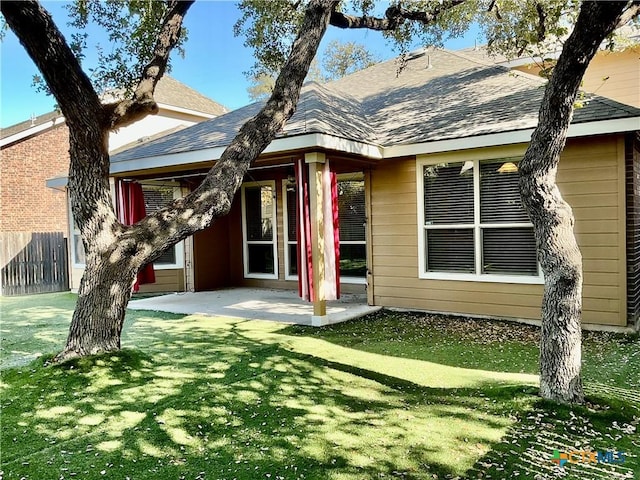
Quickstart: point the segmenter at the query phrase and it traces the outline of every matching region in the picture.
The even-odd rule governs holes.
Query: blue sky
[[[205,1],[199,0],[191,7],[185,19],[185,24],[189,31],[189,40],[185,46],[186,54],[184,59],[175,54],[172,59],[173,67],[171,75],[178,80],[231,109],[235,109],[250,102],[246,90],[249,84],[243,73],[253,65],[252,51],[243,46],[243,39],[233,35],[232,27],[240,15],[236,5],[230,1]],[[37,73],[37,69],[11,31],[8,31],[0,47],[0,123],[3,128],[52,110],[56,100],[43,93],[37,93],[32,84],[32,78]],[[370,51],[383,60],[397,55],[378,32],[363,30],[343,30],[330,27],[320,48],[331,40],[354,41],[365,44]],[[66,12],[63,1],[42,2],[52,15],[62,32],[66,33]],[[472,32],[465,37],[447,42],[447,48],[456,49],[473,46],[478,32]],[[86,63],[90,64],[90,56]]]

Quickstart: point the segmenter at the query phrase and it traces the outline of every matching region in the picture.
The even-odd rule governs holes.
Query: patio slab
[[[214,291],[175,293],[137,300],[130,301],[128,308],[139,310],[151,310],[182,314],[197,314],[283,322],[304,325],[312,325],[313,305],[299,298],[296,291],[268,289],[240,288],[231,288]],[[327,302],[327,317],[322,319],[322,325],[338,323],[362,316],[379,310],[381,307],[367,305],[365,295],[345,294],[337,301]]]

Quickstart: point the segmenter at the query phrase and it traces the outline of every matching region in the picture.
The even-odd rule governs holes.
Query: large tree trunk
[[[62,361],[77,357],[119,350],[121,346],[121,334],[127,305],[131,295],[131,288],[136,275],[132,269],[116,264],[110,264],[107,257],[98,262],[87,263],[80,285],[77,304],[73,316],[65,348],[56,357],[56,361]]]
[[[556,175],[561,152],[564,147],[576,97],[586,68],[604,39],[617,27],[627,2],[583,2],[574,30],[566,43],[545,91],[539,115],[539,122],[520,167],[520,186],[523,203],[534,226],[539,258],[545,277],[545,286],[542,307],[542,324],[540,348],[540,393],[543,398],[565,403],[580,403],[584,401],[581,377],[582,259],[573,231],[574,217],[571,208],[563,199],[556,185]]]

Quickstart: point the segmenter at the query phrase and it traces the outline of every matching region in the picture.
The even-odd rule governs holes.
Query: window
[[[244,262],[245,278],[269,278],[278,279],[277,264],[276,214],[275,195],[275,182],[271,182],[251,183],[244,184],[242,188],[242,203]]]
[[[145,209],[147,215],[155,212],[164,207],[175,199],[180,197],[180,188],[164,184],[163,185],[143,184],[142,187],[144,197]],[[179,243],[168,249],[157,259],[153,263],[154,269],[158,270],[183,268],[184,262],[184,242]]]
[[[150,214],[158,210],[180,196],[180,188],[176,186],[146,185],[142,185],[144,197],[146,214]],[[183,241],[170,248],[161,255],[153,264],[156,270],[183,268],[184,262],[184,246]],[[72,245],[73,263],[76,268],[83,268],[86,262],[86,258],[80,231],[74,219],[70,208],[69,213],[73,226],[72,235]]]
[[[341,281],[345,283],[361,283],[365,281],[366,275],[366,221],[364,181],[361,175],[349,175],[337,179],[340,247],[340,273]],[[296,211],[297,191],[294,184],[286,182],[283,189],[286,198],[285,213],[285,237],[286,248],[285,255],[286,279],[291,280],[297,279],[297,252]]]
[[[69,200],[69,218],[71,219],[72,227],[71,237],[72,236],[71,246],[73,266],[76,268],[83,268],[86,263],[86,256],[84,248],[82,241],[80,229],[76,223],[71,210],[70,197]]]
[[[366,276],[366,227],[365,194],[364,179],[348,179],[337,179],[340,250],[340,277],[346,281],[360,279],[364,280]]]
[[[286,200],[285,205],[285,216],[284,214],[285,228],[285,279],[290,280],[296,280],[298,275],[297,254],[297,229],[296,216],[297,190],[294,182],[283,182],[283,189]]]
[[[420,239],[420,277],[425,278],[443,278],[536,283],[542,280],[537,260],[533,228],[520,201],[517,163],[512,159],[431,164],[420,164],[419,190],[422,196],[419,209]]]

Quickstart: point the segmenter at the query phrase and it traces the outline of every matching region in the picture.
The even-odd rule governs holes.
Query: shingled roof
[[[344,139],[385,147],[526,130],[536,127],[539,107],[544,91],[543,80],[454,52],[437,49],[414,51],[399,75],[397,60],[389,60],[325,85],[309,84],[304,86],[296,113],[277,137],[281,138],[314,133],[321,133]],[[242,124],[256,114],[262,104],[253,104],[121,153],[112,158],[112,163],[174,153],[190,152],[228,145]],[[597,96],[591,96],[583,107],[575,110],[573,124],[625,118],[640,118],[640,109]]]
[[[171,77],[164,75],[157,84],[154,97],[158,103],[171,106],[216,116],[222,115],[228,112],[227,108],[196,91],[190,87],[178,81]],[[30,129],[48,124],[52,126],[61,123],[63,117],[60,111],[52,111],[32,118],[26,121],[4,128],[0,129],[0,140]]]
[[[154,97],[158,103],[165,104],[186,109],[218,116],[228,112],[227,108],[207,97],[190,87],[169,76],[164,75],[156,86]]]

